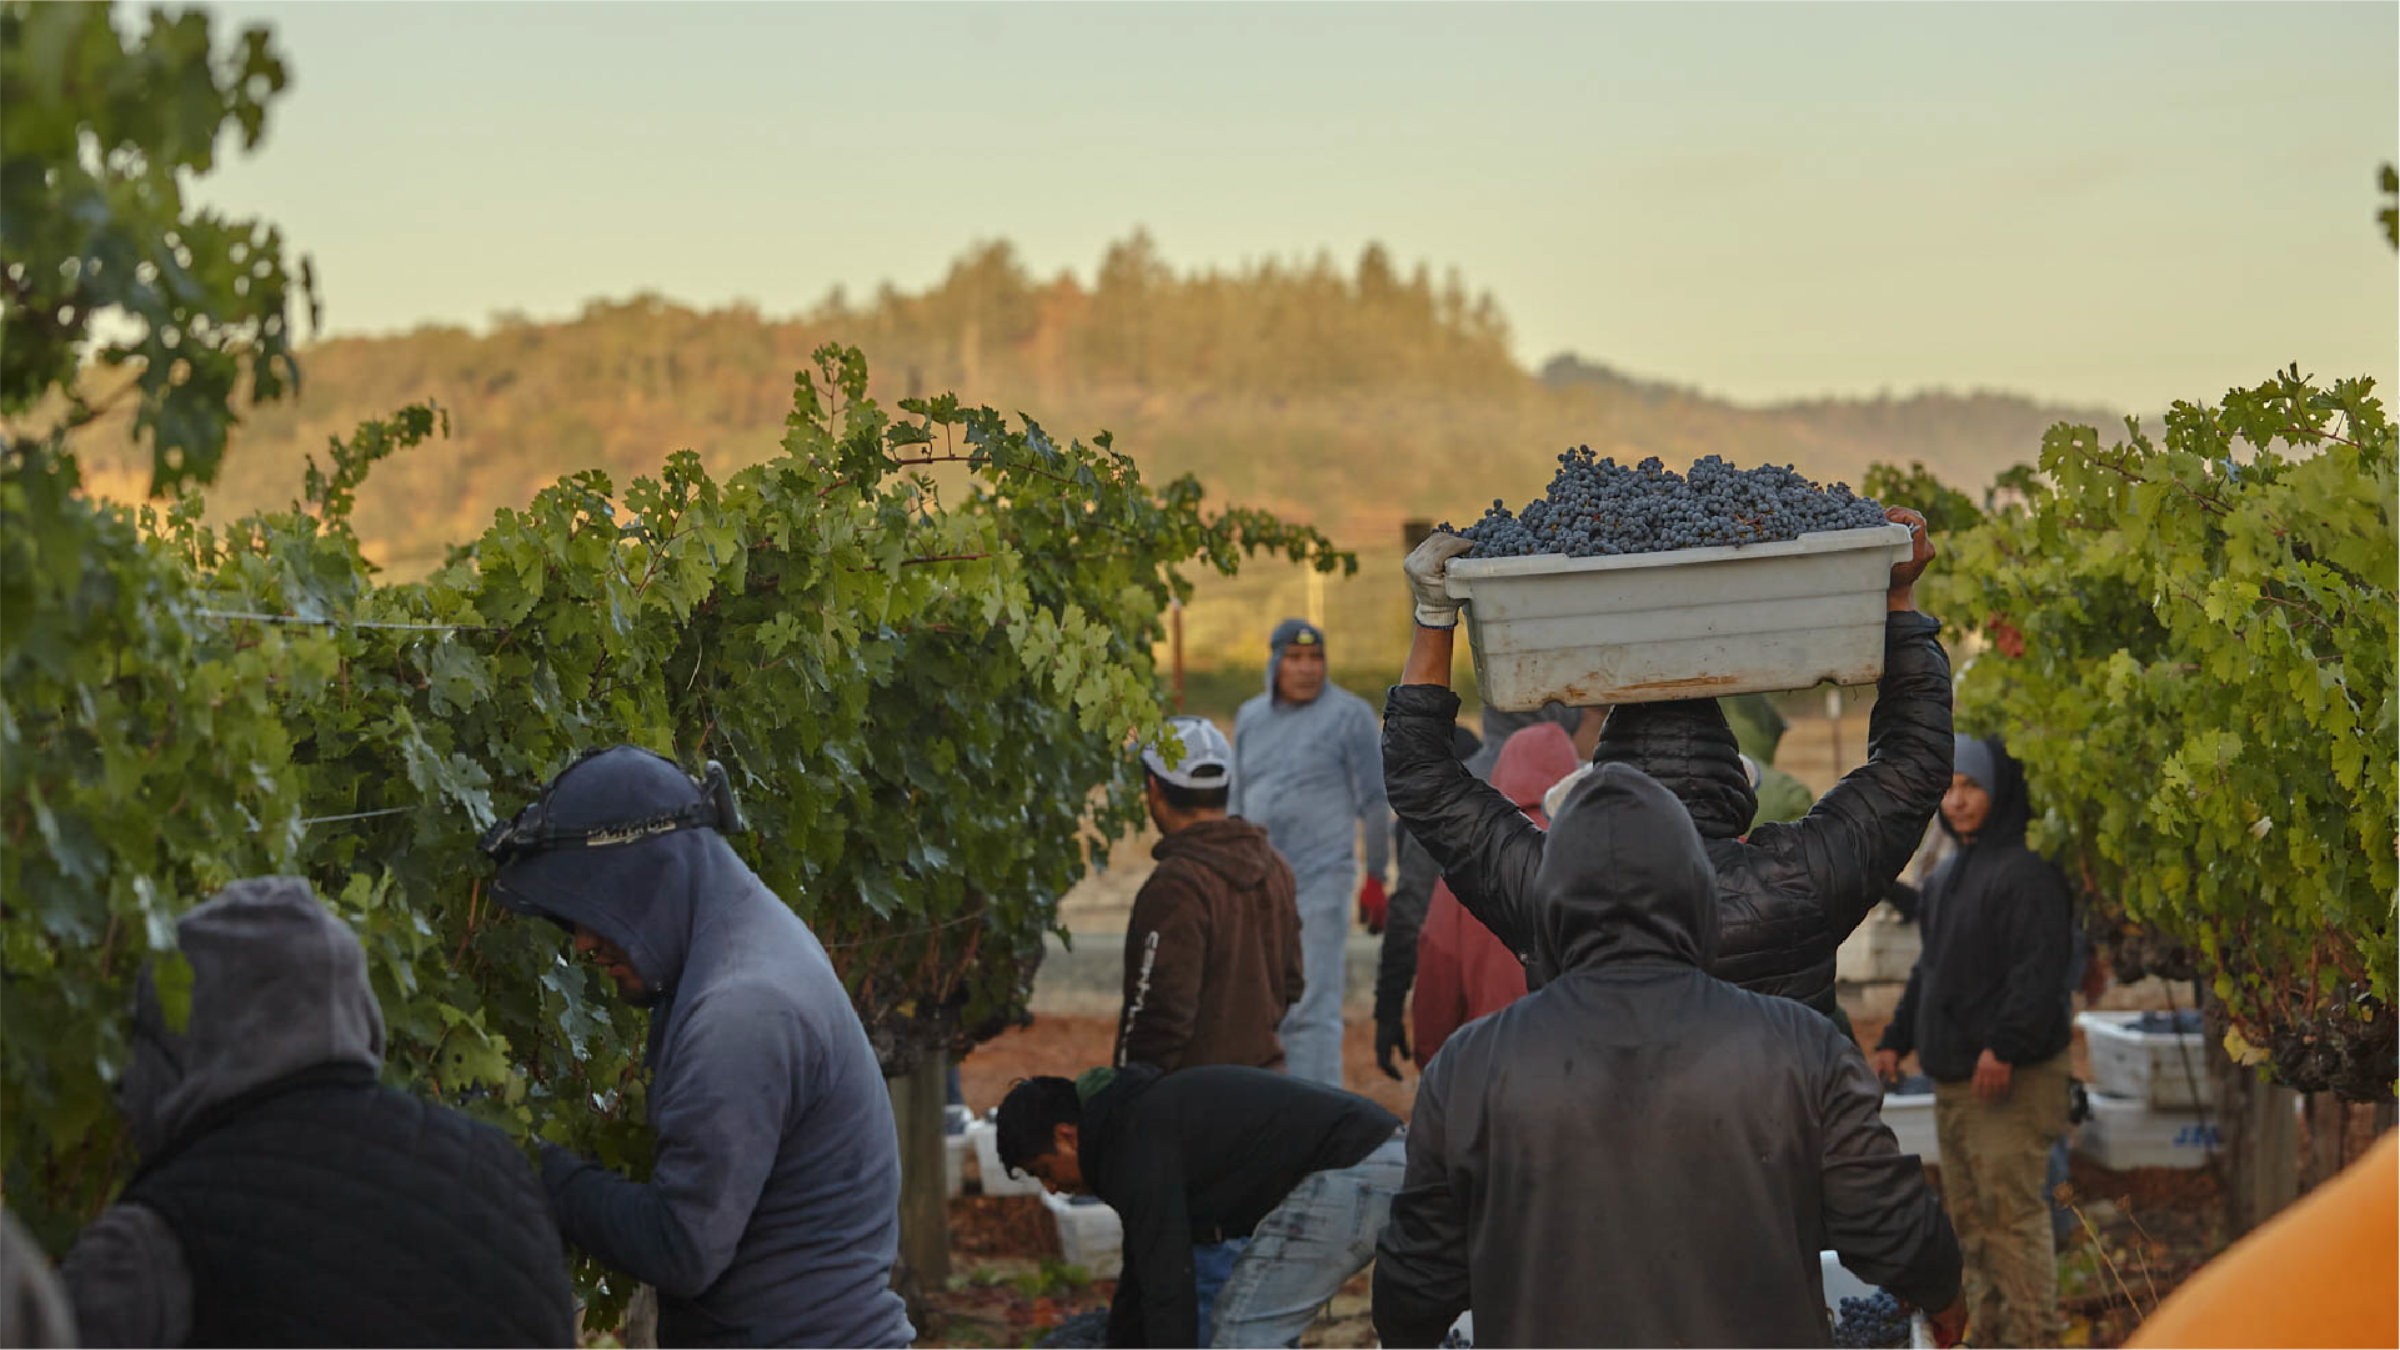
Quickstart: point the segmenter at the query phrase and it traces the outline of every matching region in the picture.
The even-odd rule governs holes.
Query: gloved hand
[[[1968,1329],[1968,1315],[1962,1298],[1953,1302],[1948,1308],[1927,1313],[1929,1331],[1936,1346],[1944,1350],[1957,1346],[1964,1338]]]
[[[1369,876],[1363,881],[1358,898],[1358,916],[1371,934],[1380,934],[1384,931],[1388,914],[1388,897],[1380,877]]]
[[[1446,569],[1449,561],[1473,550],[1473,542],[1457,535],[1438,531],[1427,536],[1405,559],[1404,568],[1415,602],[1415,621],[1420,626],[1439,629],[1455,628],[1461,604],[1449,596],[1446,587]]]
[[[1403,1060],[1411,1056],[1402,1019],[1396,1016],[1378,1019],[1375,1034],[1375,1057],[1378,1068],[1394,1081],[1402,1080],[1402,1075],[1394,1060],[1395,1051]]]

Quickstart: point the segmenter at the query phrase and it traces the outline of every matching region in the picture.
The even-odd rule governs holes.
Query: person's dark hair
[[[1180,786],[1146,770],[1145,775],[1158,786],[1166,803],[1175,810],[1182,812],[1197,810],[1223,810],[1229,806],[1230,785],[1208,788],[1197,788]]]
[[[1073,1081],[1062,1077],[1044,1076],[1021,1080],[1012,1086],[997,1110],[994,1142],[1000,1162],[1013,1176],[1034,1159],[1054,1151],[1055,1128],[1061,1124],[1081,1125],[1081,1102]]]

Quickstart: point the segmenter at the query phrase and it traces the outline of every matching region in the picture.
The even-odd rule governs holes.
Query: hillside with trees
[[[701,311],[652,295],[592,302],[577,318],[548,324],[498,313],[485,333],[432,325],[399,335],[331,340],[302,349],[307,378],[296,399],[252,410],[237,431],[211,505],[221,514],[286,503],[300,490],[304,458],[369,416],[427,399],[453,411],[453,436],[382,469],[359,503],[356,524],[374,552],[413,572],[563,471],[602,466],[620,478],[656,469],[673,450],[691,448],[719,472],[766,458],[781,438],[792,373],[826,340],[854,343],[871,358],[881,399],[942,390],[1024,412],[1064,433],[1109,429],[1150,475],[1197,472],[1215,494],[1272,505],[1351,541],[1378,541],[1401,514],[1461,515],[1492,495],[1532,494],[1560,449],[1582,442],[1618,455],[1790,462],[1813,476],[1855,479],[1870,462],[1921,460],[1948,481],[1987,481],[1998,468],[2030,458],[2049,424],[2103,414],[1990,393],[1742,406],[1563,355],[1532,374],[1510,358],[1508,322],[1494,299],[1420,263],[1404,272],[1379,245],[1345,268],[1323,253],[1306,262],[1264,261],[1232,271],[1175,269],[1140,232],[1109,247],[1090,279],[1036,277],[1005,241],[978,244],[961,254],[939,286],[911,295],[886,286],[862,301],[835,292],[802,314],[776,319],[745,305]],[[79,450],[112,486],[145,473],[122,423],[87,429]]]
[[[444,325],[307,346],[299,396],[246,411],[209,502],[214,519],[288,505],[331,438],[393,408],[430,400],[451,413],[452,435],[387,462],[361,491],[353,519],[367,554],[402,579],[423,574],[487,526],[496,507],[524,501],[564,473],[598,466],[623,482],[688,448],[716,475],[765,461],[781,443],[794,372],[824,342],[856,344],[876,371],[873,396],[886,402],[939,390],[1028,415],[1063,436],[1109,431],[1154,482],[1195,473],[1216,500],[1240,500],[1319,527],[1361,556],[1363,573],[1347,582],[1261,564],[1237,580],[1208,580],[1186,616],[1192,666],[1232,673],[1247,666],[1262,612],[1313,613],[1333,626],[1337,676],[1372,688],[1396,668],[1406,631],[1391,577],[1404,518],[1471,518],[1496,495],[1519,501],[1540,491],[1560,450],[1579,443],[1628,459],[1651,454],[1679,463],[1710,453],[1855,482],[1870,463],[1920,461],[1946,482],[1982,482],[2037,453],[2043,430],[2060,421],[2105,422],[2107,414],[1984,392],[1743,406],[1564,354],[1529,372],[1511,358],[1508,322],[1494,299],[1422,264],[1403,269],[1378,245],[1346,267],[1329,257],[1180,271],[1140,232],[1109,247],[1090,278],[1037,278],[1006,242],[975,244],[923,293],[831,294],[802,314],[777,319],[745,305],[702,311],[652,295],[590,303],[577,318],[546,324],[503,312],[481,333]],[[120,416],[83,429],[77,445],[96,484],[129,501],[146,487],[150,468]]]

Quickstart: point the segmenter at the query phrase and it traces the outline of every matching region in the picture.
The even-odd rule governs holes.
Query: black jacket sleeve
[[[2072,900],[2064,878],[2054,866],[2028,851],[2013,863],[1999,893],[2008,897],[2009,945],[2001,1004],[1990,1025],[1988,1050],[2011,1066],[2038,1062],[2059,1053],[2062,1029],[2072,1036],[2065,1014],[2069,1004],[2067,977],[2073,956],[2074,930]]]
[[[1949,659],[1936,638],[1940,622],[1912,611],[1887,614],[1885,666],[1869,725],[1868,762],[1847,775],[1822,797],[1802,820],[1782,829],[1765,827],[1753,832],[1752,843],[1797,855],[1836,941],[1847,936],[1886,895],[1886,885],[1901,872],[1915,851],[1951,780],[1953,751],[1952,689]]]
[[[1407,1161],[1401,1191],[1395,1196],[1387,1223],[1379,1240],[1372,1281],[1372,1320],[1381,1344],[1393,1347],[1431,1347],[1439,1344],[1456,1318],[1470,1306],[1468,1215],[1448,1177],[1441,1103],[1446,1089],[1446,1062],[1436,1058],[1420,1088],[1406,1142]]]
[[[1172,1139],[1148,1134],[1127,1137],[1109,1168],[1115,1183],[1101,1197],[1117,1210],[1124,1227],[1123,1270],[1111,1313],[1111,1343],[1182,1347],[1200,1345],[1191,1230],[1180,1150]],[[1138,1339],[1119,1339],[1119,1324],[1138,1322]]]
[[[1385,930],[1381,938],[1374,1004],[1376,1021],[1380,1025],[1401,1019],[1415,978],[1418,941],[1429,909],[1432,892],[1440,874],[1430,855],[1404,829],[1397,831],[1398,879],[1389,899]]]
[[[1915,1050],[1915,1028],[1921,989],[1923,963],[1921,959],[1913,966],[1898,1003],[1878,1042],[1877,1048],[1890,1050],[1905,1055]]]
[[[1831,1034],[1828,1027],[1820,1100],[1824,1223],[1828,1243],[1849,1271],[1927,1310],[1941,1310],[1958,1298],[1963,1259],[1952,1227],[1927,1184],[1919,1158],[1899,1152],[1895,1137],[1881,1119],[1882,1092],[1856,1046]]]
[[[1453,752],[1453,730],[1460,701],[1452,690],[1433,685],[1397,685],[1388,691],[1383,736],[1384,767],[1388,797],[1403,826],[1424,847],[1463,906],[1522,958],[1539,951],[1531,884],[1543,857],[1545,835],[1502,792],[1475,778]],[[1529,981],[1538,984],[1544,972],[1529,967]]]
[[[112,1204],[80,1234],[58,1271],[70,1302],[79,1343],[88,1347],[185,1345],[192,1329],[194,1291],[190,1269],[174,1231],[158,1212],[135,1202]]]
[[[1918,887],[1896,878],[1886,885],[1883,898],[1904,921],[1914,924],[1917,920],[1921,897]]]

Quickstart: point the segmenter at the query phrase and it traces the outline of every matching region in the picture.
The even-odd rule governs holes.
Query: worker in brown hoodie
[[[1449,1035],[1467,1022],[1504,1007],[1527,993],[1527,983],[1522,959],[1463,907],[1444,881],[1436,885],[1419,944],[1413,1017],[1418,1064],[1429,1063]],[[1554,721],[1539,721],[1510,735],[1499,751],[1489,781],[1541,828],[1548,828],[1541,804],[1548,789],[1578,768],[1581,759],[1568,732]]]
[[[1226,814],[1234,757],[1228,738],[1207,718],[1176,717],[1167,734],[1180,745],[1171,765],[1162,745],[1143,750],[1148,808],[1163,838],[1152,850],[1158,866],[1136,895],[1126,937],[1124,996],[1115,1060],[1119,1068],[1143,1062],[1166,1070],[1225,1063],[1278,1070],[1285,1063],[1277,1026],[1304,989],[1304,976],[1294,874],[1260,827]]]

